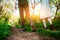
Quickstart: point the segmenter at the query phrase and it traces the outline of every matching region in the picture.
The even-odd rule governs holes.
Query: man
[[[30,21],[30,17],[29,10],[29,5],[27,0],[18,0],[18,6],[20,14],[21,24],[24,29],[24,21],[25,23],[24,18],[24,11],[25,11],[27,19]]]

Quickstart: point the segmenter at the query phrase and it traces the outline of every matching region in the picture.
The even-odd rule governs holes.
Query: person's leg
[[[29,22],[33,30],[35,30],[35,28],[33,20],[31,18],[29,11],[29,6],[27,5],[25,5],[25,9],[24,7],[26,15]]]
[[[43,20],[44,28],[47,28],[46,22],[44,18]]]
[[[50,24],[51,25],[52,25],[52,21],[51,18],[48,18],[48,20]]]
[[[23,29],[24,25],[24,14],[22,13],[24,13],[23,9],[23,5],[20,5],[19,7],[20,15],[20,19],[22,27]]]
[[[24,25],[25,27],[24,22],[25,24],[24,15],[24,8],[23,10],[24,6],[25,5],[21,4],[17,7],[19,8],[20,15],[21,27],[23,29],[20,29],[21,32],[25,31],[25,28]]]
[[[31,23],[32,28],[35,29],[33,20]]]
[[[52,24],[52,22],[51,18],[48,18],[48,20],[50,24],[49,28],[52,30],[55,30],[55,28]]]
[[[31,22],[31,17],[29,11],[29,5],[27,4],[23,4],[25,5],[24,8],[26,15],[27,18],[29,23]]]

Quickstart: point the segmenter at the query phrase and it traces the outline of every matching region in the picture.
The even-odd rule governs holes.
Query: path
[[[13,28],[14,33],[8,37],[7,36],[7,40],[56,40],[54,38],[42,36],[38,34],[35,32],[26,32],[16,31],[19,30],[15,28],[14,30]]]

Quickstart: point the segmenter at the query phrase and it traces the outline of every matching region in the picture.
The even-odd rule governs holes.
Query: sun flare
[[[40,16],[40,8],[41,4],[39,3],[35,6],[34,10],[31,6],[30,9],[30,14],[33,20],[38,20]]]
[[[29,6],[29,10],[31,17],[34,21],[35,18],[36,20],[39,19],[40,15],[40,8],[41,4],[39,3],[35,6],[34,10],[31,6]],[[20,16],[19,11],[20,10],[15,10],[14,16],[15,15],[16,17]],[[26,15],[24,11],[24,13],[24,18]]]

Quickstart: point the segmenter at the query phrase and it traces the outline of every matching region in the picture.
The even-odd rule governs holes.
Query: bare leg
[[[46,22],[44,18],[43,20],[44,28],[47,28]]]
[[[35,32],[36,31],[36,27],[34,25],[34,21],[32,21],[31,24],[32,30],[33,28],[32,32]]]
[[[50,22],[50,27],[48,27],[52,30],[55,30],[55,28],[52,24],[52,22],[51,18],[48,18],[49,24]]]
[[[31,26],[35,24],[34,23],[32,20],[31,25]]]
[[[51,25],[52,25],[52,21],[51,18],[48,18],[48,20],[50,24]]]

